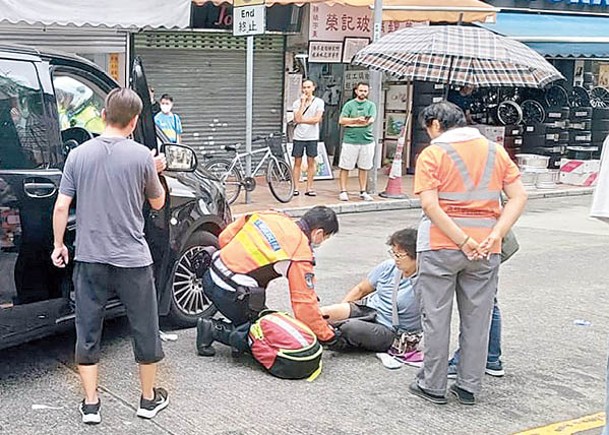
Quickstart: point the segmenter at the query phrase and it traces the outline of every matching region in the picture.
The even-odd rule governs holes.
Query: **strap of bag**
[[[402,276],[402,273],[396,265],[396,270],[397,272],[394,278],[393,288],[392,295],[392,325],[395,331],[397,332],[399,328],[399,321],[397,301],[398,292]]]

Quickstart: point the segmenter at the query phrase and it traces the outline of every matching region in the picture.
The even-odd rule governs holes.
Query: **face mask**
[[[166,114],[167,114],[171,111],[172,107],[172,105],[170,104],[161,104],[160,107],[162,112]]]

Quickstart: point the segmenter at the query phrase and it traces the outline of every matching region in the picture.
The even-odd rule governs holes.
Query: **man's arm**
[[[158,174],[164,170],[166,166],[166,160],[163,154],[153,157],[156,153],[156,150],[152,150],[148,157],[146,164],[145,177],[145,194],[152,209],[157,210],[162,209],[165,204],[166,197],[166,193],[160,181]]]
[[[333,340],[335,336],[334,332],[327,322],[322,316],[319,305],[317,296],[315,292],[315,281],[313,265],[311,262],[305,262],[299,261],[290,263],[287,276],[289,283],[291,304],[295,318],[301,321],[311,328],[321,342],[329,342]]]
[[[69,257],[67,248],[64,244],[64,236],[68,221],[70,205],[73,199],[72,197],[61,193],[59,193],[54,208],[53,219],[54,249],[51,256],[53,264],[57,267],[63,268],[69,263]]]
[[[344,303],[352,302],[360,300],[375,291],[375,289],[368,279],[365,279],[359,283],[348,292],[345,296],[341,302]]]
[[[314,125],[320,123],[323,117],[323,110],[318,110],[315,115],[314,117],[306,119],[300,118],[300,121],[296,120],[298,124],[307,124]]]

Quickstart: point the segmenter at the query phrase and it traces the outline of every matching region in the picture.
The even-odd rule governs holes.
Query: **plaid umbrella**
[[[386,36],[362,49],[353,59],[352,63],[385,72],[402,79],[449,83],[455,85],[471,85],[475,87],[505,86],[542,88],[554,81],[564,78],[561,73],[536,52],[521,43],[493,33],[485,29],[467,26],[426,26],[401,29]]]

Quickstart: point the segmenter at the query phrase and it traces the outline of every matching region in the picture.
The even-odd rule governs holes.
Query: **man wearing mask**
[[[323,115],[324,109],[324,101],[320,98],[314,97],[315,85],[312,80],[305,80],[302,85],[302,94],[300,99],[294,102],[293,106],[294,120],[296,126],[294,133],[292,156],[294,157],[293,177],[297,187],[300,179],[302,160],[305,150],[307,155],[307,188],[304,195],[311,196],[316,196],[313,186],[313,180],[316,168],[316,161],[318,142],[320,133],[319,128]],[[297,188],[293,194],[298,196],[299,192]]]
[[[356,164],[359,171],[360,199],[367,201],[373,201],[372,197],[367,192],[367,173],[373,166],[375,145],[372,128],[376,115],[376,107],[374,103],[368,100],[369,85],[365,83],[359,83],[355,89],[356,97],[345,104],[340,115],[339,124],[345,128],[339,163],[340,171],[340,189],[339,200],[348,202],[347,183],[349,171],[355,169]]]
[[[295,317],[307,325],[317,336],[320,342],[330,345],[336,344],[338,337],[332,327],[322,317],[315,291],[314,260],[313,249],[338,232],[338,220],[335,212],[324,206],[316,206],[308,211],[296,222],[286,215],[270,211],[245,215],[227,227],[219,236],[220,250],[214,253],[210,265],[203,276],[203,286],[205,294],[225,317],[233,323],[228,323],[215,319],[200,319],[197,326],[197,350],[200,356],[212,356],[216,353],[211,343],[217,341],[230,346],[238,353],[249,351],[247,336],[251,324],[265,307],[265,292],[269,282],[281,276],[288,277],[291,303]]]
[[[160,101],[160,106],[161,112],[156,114],[154,118],[155,124],[159,127],[172,143],[180,143],[183,131],[180,117],[172,112],[173,104],[173,97],[168,94],[163,94]]]

